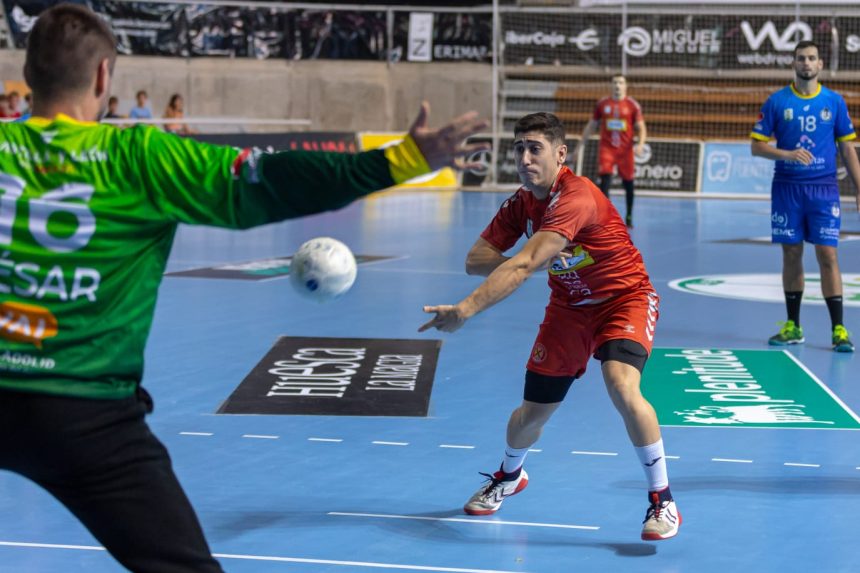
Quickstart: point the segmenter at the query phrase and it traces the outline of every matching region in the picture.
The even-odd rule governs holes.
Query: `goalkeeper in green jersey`
[[[196,516],[174,474],[165,448],[150,432],[143,418],[153,405],[141,385],[144,346],[151,325],[157,292],[178,223],[245,228],[342,207],[365,195],[444,166],[467,167],[463,159],[481,146],[462,144],[466,138],[488,126],[471,112],[436,130],[426,127],[428,108],[425,103],[405,140],[397,146],[352,155],[302,152],[264,153],[193,142],[144,125],[122,130],[95,123],[107,107],[117,42],[102,18],[80,5],[60,4],[42,13],[29,35],[24,73],[33,93],[33,117],[26,122],[0,124],[0,467],[31,479],[62,501],[124,567],[137,572],[205,572],[222,570],[211,555]]]

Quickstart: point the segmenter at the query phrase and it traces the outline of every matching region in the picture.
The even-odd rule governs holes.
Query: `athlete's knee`
[[[838,264],[837,248],[818,245],[816,248],[816,257],[818,262],[821,267],[836,268]]]

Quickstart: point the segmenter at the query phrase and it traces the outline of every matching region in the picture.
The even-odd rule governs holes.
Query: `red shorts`
[[[611,340],[626,339],[634,341],[642,345],[650,355],[653,344],[654,331],[659,314],[659,297],[655,291],[638,290],[633,292],[621,295],[599,304],[568,307],[552,304],[548,306],[527,365],[528,370],[549,376],[570,376],[581,377],[585,372],[588,361],[601,345]]]
[[[621,151],[605,146],[600,146],[598,156],[598,171],[599,175],[613,174],[613,168],[616,164],[618,169],[618,174],[622,180],[634,180],[635,168],[634,154],[632,148],[625,151]]]

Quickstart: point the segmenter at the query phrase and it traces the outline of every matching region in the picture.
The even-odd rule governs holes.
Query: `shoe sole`
[[[466,506],[463,509],[466,514],[478,516],[491,515],[497,512],[501,506],[501,501],[496,509],[471,509]],[[502,499],[502,503],[506,499],[524,490],[528,484],[528,478],[523,478],[518,485],[514,492]]]
[[[641,539],[647,541],[660,541],[670,539],[677,535],[683,520],[681,515],[678,511],[678,523],[674,530],[671,534],[665,535],[661,535],[657,533],[641,533]]]
[[[841,353],[852,353],[855,351],[854,347],[838,347],[838,346],[833,348],[834,352]]]
[[[805,343],[805,338],[802,339],[784,342],[776,341],[770,341],[768,342],[770,346],[784,346],[801,344]]]

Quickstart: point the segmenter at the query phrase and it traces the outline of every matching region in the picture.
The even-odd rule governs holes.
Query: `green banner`
[[[860,418],[807,369],[803,364],[787,351],[762,350],[690,349],[655,348],[647,364],[642,381],[642,390],[657,412],[661,426],[680,426],[839,429],[860,429]]]

